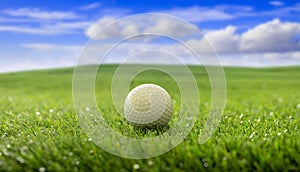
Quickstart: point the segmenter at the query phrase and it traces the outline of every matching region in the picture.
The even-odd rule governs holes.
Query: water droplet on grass
[[[257,122],[260,122],[262,120],[259,118],[258,117]]]
[[[283,133],[280,132],[276,134],[278,135],[279,136]]]
[[[204,165],[203,166],[206,168],[208,167],[208,163],[206,162],[202,164]]]
[[[69,156],[73,156],[73,152],[69,152]]]
[[[39,170],[39,172],[45,172],[46,170],[46,168],[44,167],[40,167]]]
[[[135,164],[134,163],[133,168],[137,170],[138,169],[140,168],[139,164]]]
[[[38,117],[40,114],[40,112],[37,111],[36,114]]]
[[[11,145],[9,143],[6,147],[9,149],[10,147],[11,149]]]
[[[250,136],[249,138],[252,139],[255,134],[255,132],[253,132]]]
[[[297,106],[298,109],[300,109],[300,102]]]
[[[241,114],[239,117],[240,119],[243,118],[244,114]]]
[[[153,165],[153,161],[149,160],[148,163],[149,166],[152,166]]]
[[[90,142],[93,140],[90,138],[87,140]]]
[[[273,114],[273,112],[271,112],[268,114],[272,116]]]
[[[20,163],[22,164],[26,162],[25,161],[23,158],[19,157],[17,157],[16,160]]]

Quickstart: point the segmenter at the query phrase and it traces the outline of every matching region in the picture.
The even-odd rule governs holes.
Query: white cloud
[[[0,27],[0,31],[5,32],[12,32],[29,34],[50,35],[65,34],[76,33],[80,30],[86,29],[92,22],[82,20],[78,15],[72,12],[52,11],[44,11],[37,8],[20,8],[18,9],[6,9],[2,11],[3,16],[0,16],[0,20],[1,24]]]
[[[175,8],[170,10],[158,11],[154,11],[156,12],[163,13],[176,16],[180,18],[184,19],[190,22],[197,22],[210,21],[227,20],[235,18],[235,16],[229,13],[227,13],[219,9],[202,7],[196,6],[192,6],[194,7],[182,8]]]
[[[156,21],[157,22],[153,25],[150,25],[146,28],[144,32],[149,33],[160,33],[168,35],[175,35],[178,37],[182,37],[190,35],[194,32],[195,32],[194,28],[191,28],[190,25],[184,24],[181,22],[177,22],[173,20],[167,19],[169,18],[163,18],[163,17]]]
[[[25,33],[30,34],[50,35],[62,34],[66,33],[66,31],[62,30],[56,30],[52,28],[34,28],[26,26],[21,26],[7,25],[3,25],[1,26],[0,27],[0,31],[9,32]],[[69,33],[71,32],[69,31],[67,32]]]
[[[300,51],[300,42],[299,38],[300,32],[300,23],[290,22],[283,22],[278,19],[274,19],[274,20],[264,23],[258,25],[250,29],[245,32],[240,34],[236,33],[236,28],[233,26],[229,26],[223,29],[212,31],[208,31],[204,34],[207,40],[203,39],[199,40],[192,39],[186,42],[191,46],[199,53],[212,53],[213,51],[210,47],[209,42],[213,45],[218,53],[232,54],[241,53],[260,53],[281,52],[296,51]]]
[[[254,10],[253,7],[249,6],[233,5],[217,5],[214,9],[222,11],[227,11],[225,12],[230,11],[235,13],[246,12],[252,12]]]
[[[135,35],[139,33],[139,29],[136,25],[132,24],[130,25],[129,25],[125,27],[122,29],[120,34],[124,37],[127,38],[125,37],[130,37],[131,35]]]
[[[284,2],[280,1],[270,1],[269,4],[273,6],[283,6],[284,4]]]
[[[28,48],[29,48],[33,50],[40,51],[46,51],[61,50],[73,52],[77,52],[78,53],[81,49],[82,48],[81,46],[67,45],[48,44],[46,43],[31,43],[27,44],[21,44],[21,47]]]
[[[269,17],[267,16],[276,17],[295,17],[300,15],[300,3],[296,4],[294,6],[290,6],[277,8],[273,10],[260,12],[256,12],[256,16],[264,16]]]
[[[255,27],[242,34],[240,46],[240,50],[246,52],[276,52],[295,51],[300,50],[300,46],[295,37],[300,34],[300,23],[290,22],[283,22],[278,19],[274,19],[273,21],[268,22],[258,25]]]
[[[54,24],[44,24],[40,26],[17,25],[0,25],[0,31],[4,32],[13,32],[30,34],[47,35],[52,35],[65,34],[76,33],[80,30],[87,28],[90,24],[90,22],[58,22]]]
[[[79,9],[84,10],[91,10],[99,7],[101,4],[97,2],[96,2],[83,6],[79,7]]]
[[[111,29],[105,29],[105,27],[115,22],[116,20],[115,18],[109,17],[104,17],[102,18],[96,22],[95,22],[88,27],[85,32],[85,34],[89,37],[93,39],[102,39],[115,38],[120,37],[121,33],[120,32],[119,26],[117,24],[113,24],[110,28]],[[99,30],[100,31],[100,29],[102,34],[98,34]]]
[[[29,70],[38,69],[43,69],[63,67],[67,67],[75,65],[81,49],[81,46],[77,45],[60,45],[56,44],[34,43],[28,44],[22,44],[21,47],[25,51],[18,51],[4,50],[6,49],[1,50],[2,54],[0,58],[1,63],[0,64],[0,73],[6,72],[17,71]]]
[[[197,39],[193,38],[186,42],[197,51],[201,53],[212,53],[213,50],[208,43],[211,43],[217,51],[219,53],[225,53],[229,54],[240,53],[276,52],[300,51],[299,37],[300,33],[300,23],[292,22],[283,22],[278,19],[274,19],[274,20],[257,25],[242,33],[237,33],[237,28],[234,26],[227,26],[226,28],[217,30],[209,30],[204,33],[207,39]],[[188,37],[195,33],[195,31],[183,23],[171,21],[162,17],[153,21],[150,17],[146,22],[139,23],[138,21],[131,21],[126,23],[122,22],[114,23],[110,28],[105,28],[102,32],[97,34],[93,38],[92,36],[103,27],[116,21],[114,18],[101,18],[98,22],[91,25],[86,31],[87,36],[94,39],[100,39],[125,38],[130,35],[141,33],[160,33],[164,35],[177,37]]]
[[[266,59],[276,60],[281,59],[285,59],[298,60],[300,63],[300,51],[294,51],[292,52],[276,53],[264,53],[262,57]]]
[[[236,52],[238,51],[238,47],[240,36],[235,33],[236,29],[236,27],[232,26],[228,26],[224,29],[211,31],[207,31],[205,34],[206,39],[202,38],[203,39],[199,40],[192,39],[186,42],[189,46],[190,46],[197,52],[203,54],[207,54],[214,53],[214,49],[215,48],[216,49],[218,53],[229,53]],[[210,46],[213,45],[214,48]]]
[[[41,9],[37,8],[21,8],[17,9],[6,9],[2,11],[3,13],[11,16],[20,17],[25,17],[41,19],[50,20],[57,20],[74,19],[79,18],[79,16],[72,12],[53,11],[42,11]]]
[[[141,15],[131,18],[123,20],[118,20],[114,18],[110,17],[104,17],[92,24],[90,26],[85,32],[87,36],[93,39],[97,39],[101,40],[118,38],[119,39],[123,39],[131,36],[147,34],[158,34],[173,37],[183,37],[192,36],[196,32],[196,28],[176,18],[170,18],[163,15],[149,15]],[[148,37],[144,39],[149,39],[149,37]]]

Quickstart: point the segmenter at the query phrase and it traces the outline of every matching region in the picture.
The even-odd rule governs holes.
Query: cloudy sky
[[[48,1],[44,0],[34,1],[9,0],[1,2],[0,9],[0,61],[0,72],[71,66],[75,65],[82,48],[89,39],[104,39],[108,37],[123,36],[129,33],[138,33],[138,26],[133,25],[120,29],[111,30],[103,35],[94,35],[100,28],[120,18],[134,14],[147,13],[162,13],[176,16],[185,20],[198,27],[209,41],[215,48],[219,54],[221,63],[228,66],[273,66],[300,65],[300,4],[297,0],[281,1],[238,1],[228,0],[215,2],[211,0],[195,1],[169,0],[165,1],[157,0],[148,1],[126,0],[80,1],[67,0],[63,1]],[[185,33],[183,27],[166,21],[160,20],[155,25],[143,30],[166,30],[178,33]],[[205,52],[203,40],[191,38],[188,42],[200,53]],[[108,43],[102,41],[103,45]],[[138,47],[133,42],[133,46]],[[129,49],[134,47],[125,47]]]

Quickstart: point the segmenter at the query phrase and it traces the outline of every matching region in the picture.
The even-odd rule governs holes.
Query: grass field
[[[72,102],[72,79],[73,69],[62,69],[35,71],[5,74],[0,74],[0,171],[144,171],[246,171],[300,171],[300,143],[299,139],[300,129],[300,67],[262,68],[237,68],[225,67],[225,71],[227,86],[227,98],[225,110],[220,124],[212,137],[204,144],[198,145],[198,136],[205,114],[209,111],[210,97],[210,88],[205,70],[201,67],[192,66],[191,70],[197,79],[201,98],[199,119],[186,139],[174,149],[160,156],[152,158],[137,160],[120,158],[105,152],[96,146],[79,126]],[[116,131],[134,137],[157,135],[156,130],[145,133],[128,125],[111,107],[111,101],[102,95],[109,97],[110,80],[116,66],[108,66],[101,67],[102,74],[97,77],[96,92],[99,109],[107,115],[108,121]],[[178,89],[170,77],[162,73],[146,71],[135,78],[131,87],[147,82],[157,83],[165,87],[174,99],[180,99]],[[175,114],[178,109],[177,101],[175,105]]]

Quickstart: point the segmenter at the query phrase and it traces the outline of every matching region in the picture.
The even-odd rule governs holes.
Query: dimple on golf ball
[[[159,86],[154,84],[143,84],[136,87],[130,91],[125,100],[124,107],[124,116],[127,121],[131,124],[137,126],[142,126],[149,127],[167,125],[170,120],[172,116],[173,108],[172,101],[170,96],[166,90]]]

